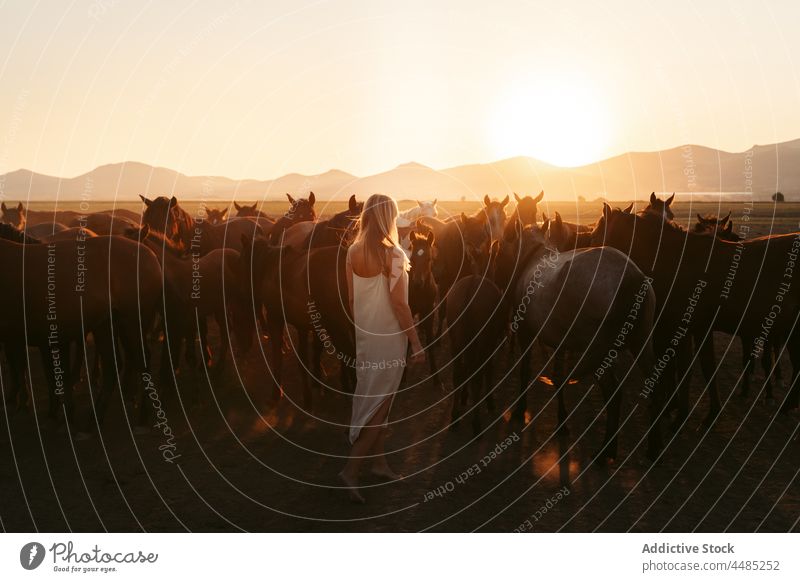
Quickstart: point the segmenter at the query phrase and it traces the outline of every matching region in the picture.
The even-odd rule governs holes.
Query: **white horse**
[[[514,413],[515,419],[523,418],[526,407],[525,390],[531,384],[530,347],[535,339],[554,351],[554,384],[557,388],[559,428],[565,429],[566,410],[562,392],[570,379],[590,377],[601,386],[607,407],[606,430],[603,446],[594,458],[599,461],[616,458],[622,387],[613,373],[622,351],[631,352],[643,374],[649,374],[654,361],[651,335],[656,304],[655,294],[648,279],[626,255],[609,247],[596,247],[560,252],[546,243],[544,230],[534,227],[523,228],[517,221],[514,228],[506,229],[502,249],[497,261],[497,280],[499,287],[507,289],[512,331],[517,332],[523,354],[521,362],[521,395]],[[579,358],[572,370],[566,370],[566,352]],[[657,414],[655,405],[649,412]]]
[[[432,202],[426,201],[425,202],[417,201],[417,205],[399,213],[397,220],[397,226],[401,246],[410,258],[411,248],[409,235],[415,224],[418,218],[427,217],[438,218],[437,199],[434,199]]]

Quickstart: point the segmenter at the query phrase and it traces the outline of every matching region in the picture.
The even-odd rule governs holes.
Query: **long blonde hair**
[[[358,229],[353,243],[361,243],[365,253],[370,255],[379,264],[385,264],[385,251],[397,248],[405,259],[405,253],[399,245],[399,239],[396,222],[399,211],[397,204],[392,197],[382,194],[372,194],[364,204],[362,212],[358,220]],[[403,265],[407,269],[407,259]]]

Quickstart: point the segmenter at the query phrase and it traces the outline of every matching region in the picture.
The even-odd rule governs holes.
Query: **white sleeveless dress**
[[[389,398],[393,398],[399,386],[406,363],[408,340],[395,315],[391,304],[390,291],[398,284],[403,284],[407,300],[408,286],[407,259],[401,250],[393,248],[390,275],[381,274],[371,277],[361,277],[353,273],[354,319],[356,330],[356,370],[357,384],[353,399],[349,437],[351,444],[356,441],[362,428],[368,425],[379,407]]]

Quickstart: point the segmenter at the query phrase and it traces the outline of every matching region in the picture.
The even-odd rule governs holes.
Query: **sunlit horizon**
[[[132,161],[169,168],[190,176],[211,175],[245,179],[270,179],[289,174],[317,175],[336,169],[358,176],[373,175],[413,161],[435,169],[527,156],[558,167],[577,167],[629,152],[655,151],[692,144],[733,152],[800,137],[800,116],[795,115],[800,86],[793,55],[800,54],[800,40],[791,27],[800,20],[800,6],[775,2],[754,13],[720,1],[698,5],[688,1],[662,6],[610,2],[600,5],[508,2],[496,7],[477,2],[410,3],[338,1],[252,3],[179,2],[156,6],[103,0],[70,7],[45,2],[34,7],[20,0],[5,3],[0,42],[6,58],[0,65],[0,174],[23,168],[51,176],[75,177],[102,165]]]

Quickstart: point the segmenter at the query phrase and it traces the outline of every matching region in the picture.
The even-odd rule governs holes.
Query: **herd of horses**
[[[652,195],[643,211],[604,207],[600,218],[588,226],[539,213],[542,193],[535,197],[514,195],[514,212],[509,212],[510,196],[498,201],[486,196],[477,212],[440,218],[435,201],[419,203],[398,217],[399,236],[410,260],[409,303],[424,340],[431,382],[441,385],[437,353],[447,336],[453,384],[452,428],[469,413],[474,434],[481,433],[481,408],[494,409],[494,364],[498,350],[519,351],[519,394],[510,408],[513,421],[526,420],[526,394],[535,381],[531,360],[534,346],[539,345],[557,393],[559,430],[566,431],[565,387],[586,377],[602,389],[606,412],[605,437],[594,457],[599,463],[616,458],[623,388],[639,384],[635,397],[645,399],[649,413],[647,455],[655,460],[663,453],[661,425],[670,419],[677,428],[689,418],[689,388],[693,361],[697,356],[707,385],[708,413],[703,424],[709,428],[722,412],[716,378],[714,331],[742,339],[741,394],[750,395],[755,360],[763,363],[765,399],[775,399],[774,384],[782,391],[781,353],[787,349],[792,365],[792,382],[780,405],[783,412],[799,406],[800,340],[796,325],[800,306],[800,233],[741,240],[728,217],[700,216],[691,230],[674,223],[671,202]],[[241,357],[250,350],[259,332],[268,340],[273,399],[283,396],[283,357],[291,343],[307,373],[302,374],[303,407],[312,407],[315,386],[320,390],[324,357],[339,359],[341,392],[352,393],[355,386],[355,334],[346,296],[345,259],[363,204],[352,195],[345,210],[323,221],[317,218],[314,193],[303,199],[287,195],[289,207],[284,216],[269,217],[255,204],[205,210],[195,218],[173,197],[143,198],[142,215],[120,209],[86,214],[68,211],[37,212],[3,204],[0,231],[0,267],[11,282],[2,288],[5,316],[0,321],[0,336],[10,380],[4,395],[5,406],[28,406],[29,348],[38,349],[49,387],[49,415],[55,419],[62,409],[71,428],[75,427],[72,393],[84,370],[89,380],[92,408],[87,430],[100,430],[109,399],[117,388],[138,401],[138,424],[148,424],[145,391],[150,384],[151,350],[159,345],[161,386],[173,386],[184,368],[219,373],[230,356]],[[209,345],[208,318],[219,328],[219,346]],[[625,381],[634,363],[644,380]]]

